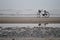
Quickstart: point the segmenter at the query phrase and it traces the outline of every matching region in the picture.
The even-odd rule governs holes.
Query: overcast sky
[[[60,0],[0,0],[0,9],[45,9],[43,8],[48,9],[60,9]]]
[[[33,9],[34,10],[34,9],[48,9],[49,10],[49,9],[60,9],[60,0],[0,0],[0,9],[19,9],[20,10],[20,9],[23,9],[24,10],[24,9]],[[54,12],[54,13],[57,13],[58,12],[58,14],[60,14],[60,11],[59,10],[57,10],[57,12]],[[0,25],[5,25],[5,24],[0,24]],[[23,23],[22,25],[26,26]],[[30,24],[26,24],[30,26]],[[57,25],[56,26],[59,26],[60,24]],[[21,25],[21,24],[18,24],[18,25]],[[54,24],[51,25],[54,26]],[[17,25],[16,23],[15,25]],[[36,25],[34,24],[36,26],[37,24]],[[49,25],[51,26],[50,24]],[[7,24],[6,25],[7,26]],[[11,26],[10,24],[9,24]],[[12,24],[14,26],[14,25]],[[59,12],[58,11],[59,11]],[[32,25],[32,24],[31,24]]]

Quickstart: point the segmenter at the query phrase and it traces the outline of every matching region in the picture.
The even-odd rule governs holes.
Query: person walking
[[[38,10],[37,17],[40,18],[41,16],[41,10]]]

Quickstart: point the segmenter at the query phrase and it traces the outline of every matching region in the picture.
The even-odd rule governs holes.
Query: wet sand
[[[38,18],[34,17],[36,18],[32,17],[34,18],[30,17],[0,17],[0,23],[60,23],[60,17],[56,17],[44,18]]]

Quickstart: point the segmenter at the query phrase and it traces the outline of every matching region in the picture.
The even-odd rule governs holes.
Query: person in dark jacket
[[[41,9],[40,11],[39,9],[37,15],[39,19],[41,15],[40,16],[41,12]]]

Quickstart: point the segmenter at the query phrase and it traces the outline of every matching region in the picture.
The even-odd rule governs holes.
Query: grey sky
[[[50,9],[60,9],[60,0],[0,0],[0,9],[45,9],[43,8]]]

